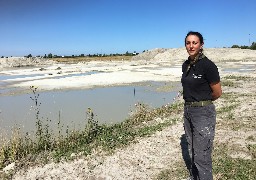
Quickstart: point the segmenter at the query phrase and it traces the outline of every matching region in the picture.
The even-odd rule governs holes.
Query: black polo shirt
[[[190,70],[187,71],[190,61],[188,60],[185,61],[182,66],[182,72],[183,72],[182,76],[181,81],[183,88],[183,97],[186,102],[201,101],[208,100],[212,100],[212,91],[210,85],[210,83],[216,82],[220,82],[220,78],[217,66],[210,60],[206,57],[202,59],[198,60],[195,64],[191,66]]]

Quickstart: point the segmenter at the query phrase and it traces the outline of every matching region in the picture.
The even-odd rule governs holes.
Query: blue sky
[[[30,54],[34,56],[48,54],[50,53],[60,55],[73,55],[103,53],[109,54],[111,53],[139,52],[156,48],[176,48],[184,46],[184,38],[187,32],[191,30],[201,32],[205,40],[205,47],[229,47],[235,44],[240,45],[249,45],[249,42],[256,42],[256,0],[148,0],[0,0],[0,56],[22,56]]]

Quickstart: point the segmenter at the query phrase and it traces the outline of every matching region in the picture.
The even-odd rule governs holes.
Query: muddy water
[[[0,125],[2,132],[4,131],[8,132],[15,126],[21,127],[22,132],[31,132],[35,130],[37,107],[39,111],[39,118],[44,122],[50,125],[50,129],[56,130],[59,120],[62,129],[69,127],[69,129],[79,129],[85,126],[86,120],[86,112],[89,107],[94,111],[95,119],[102,123],[113,123],[120,122],[128,118],[131,112],[135,107],[134,105],[139,102],[146,104],[151,107],[159,107],[172,102],[180,87],[180,83],[170,83],[149,82],[139,85],[135,85],[99,88],[84,90],[79,90],[52,92],[39,92],[38,103],[36,107],[35,102],[35,98],[33,93],[18,95],[0,96]]]

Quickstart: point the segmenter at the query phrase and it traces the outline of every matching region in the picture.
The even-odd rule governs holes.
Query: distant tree
[[[139,54],[139,52],[138,54],[135,50],[132,55],[134,56]]]
[[[30,54],[25,57],[29,58],[33,56],[32,55]]]
[[[52,56],[53,58],[52,53],[49,53],[47,57],[50,58],[52,58]]]
[[[237,45],[234,45],[230,48],[241,48]]]
[[[4,56],[1,56],[1,58],[4,58]]]
[[[253,42],[251,46],[250,45],[250,49],[255,50],[256,50],[256,42]]]
[[[84,54],[81,54],[80,57],[84,57]]]
[[[247,46],[242,46],[239,48],[244,49],[249,49],[249,47]]]

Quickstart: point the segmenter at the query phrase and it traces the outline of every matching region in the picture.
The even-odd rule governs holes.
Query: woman
[[[185,39],[185,46],[189,55],[188,60],[185,61],[182,66],[182,78],[181,80],[183,88],[183,97],[185,101],[184,108],[184,127],[187,140],[190,157],[191,158],[190,175],[191,180],[213,180],[212,171],[212,161],[211,157],[216,121],[216,114],[215,107],[212,101],[218,99],[222,93],[219,74],[217,66],[203,54],[203,44],[204,46],[203,36],[198,32],[189,31]]]

